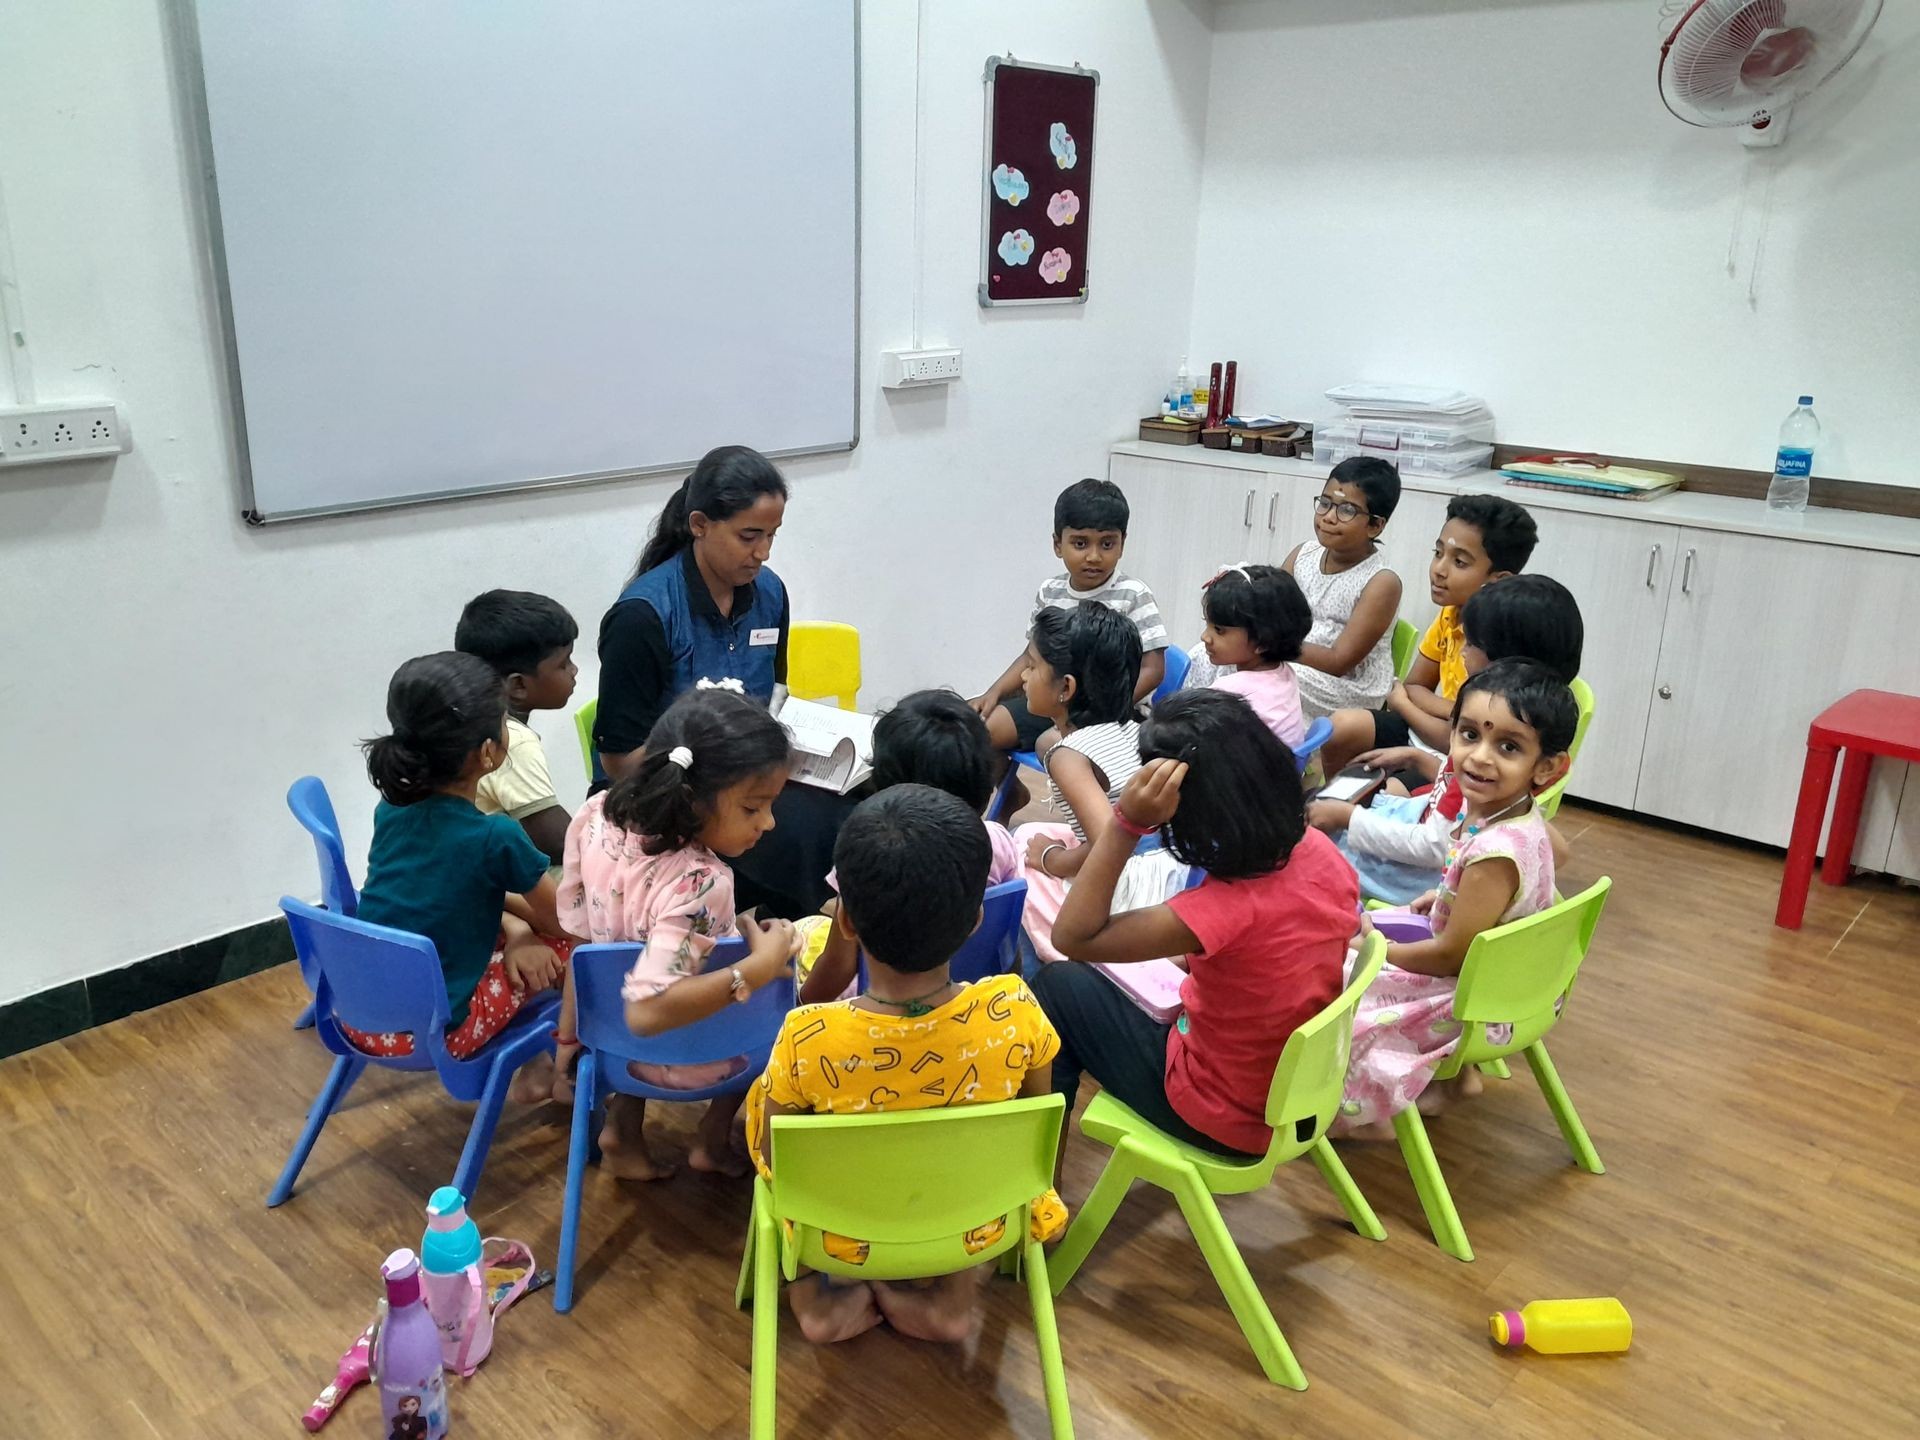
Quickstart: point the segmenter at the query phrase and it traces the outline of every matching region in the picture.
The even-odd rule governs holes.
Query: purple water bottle
[[[386,1313],[378,1334],[372,1367],[380,1391],[383,1419],[382,1440],[443,1440],[448,1431],[448,1411],[439,1332],[423,1301],[419,1262],[413,1250],[402,1248],[392,1253],[381,1266],[387,1294]]]

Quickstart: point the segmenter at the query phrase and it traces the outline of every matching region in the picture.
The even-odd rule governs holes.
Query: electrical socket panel
[[[959,348],[942,347],[916,350],[887,350],[882,355],[882,386],[888,389],[915,388],[956,382],[961,376],[961,352]]]
[[[0,468],[73,459],[98,458],[127,452],[131,447],[130,430],[118,406],[106,400],[0,407]]]

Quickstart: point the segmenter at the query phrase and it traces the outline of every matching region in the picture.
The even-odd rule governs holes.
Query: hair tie
[[[1252,576],[1244,563],[1223,568],[1210,580],[1206,584],[1203,588],[1210,588],[1229,574],[1238,574],[1250,584]]]
[[[747,694],[744,684],[739,678],[727,677],[719,679],[702,678],[696,681],[695,688],[702,691],[713,690],[726,691],[742,695]]]
[[[684,770],[690,770],[693,765],[693,756],[691,750],[685,746],[676,746],[670,750],[667,757],[668,761]]]

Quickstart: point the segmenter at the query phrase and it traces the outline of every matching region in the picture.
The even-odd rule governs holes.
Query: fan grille
[[[1814,90],[1854,55],[1877,19],[1884,0],[1696,0],[1681,17],[1662,48],[1660,91],[1667,106],[1679,119],[1701,126],[1732,126],[1758,122]]]

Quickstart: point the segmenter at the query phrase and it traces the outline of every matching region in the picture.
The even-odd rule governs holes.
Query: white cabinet
[[[1640,811],[1774,845],[1788,841],[1810,719],[1840,696],[1861,686],[1920,693],[1920,650],[1912,630],[1920,611],[1920,560],[1901,554],[1842,548],[1790,539],[1682,528],[1659,641],[1659,656],[1634,807]],[[1879,870],[1888,858],[1893,813],[1905,766],[1877,764],[1855,853],[1855,865]]]
[[[1399,576],[1403,585],[1398,617],[1415,625],[1424,633],[1439,611],[1430,598],[1429,576],[1435,544],[1443,526],[1450,495],[1403,489],[1398,505],[1383,530],[1379,547],[1387,567]]]

